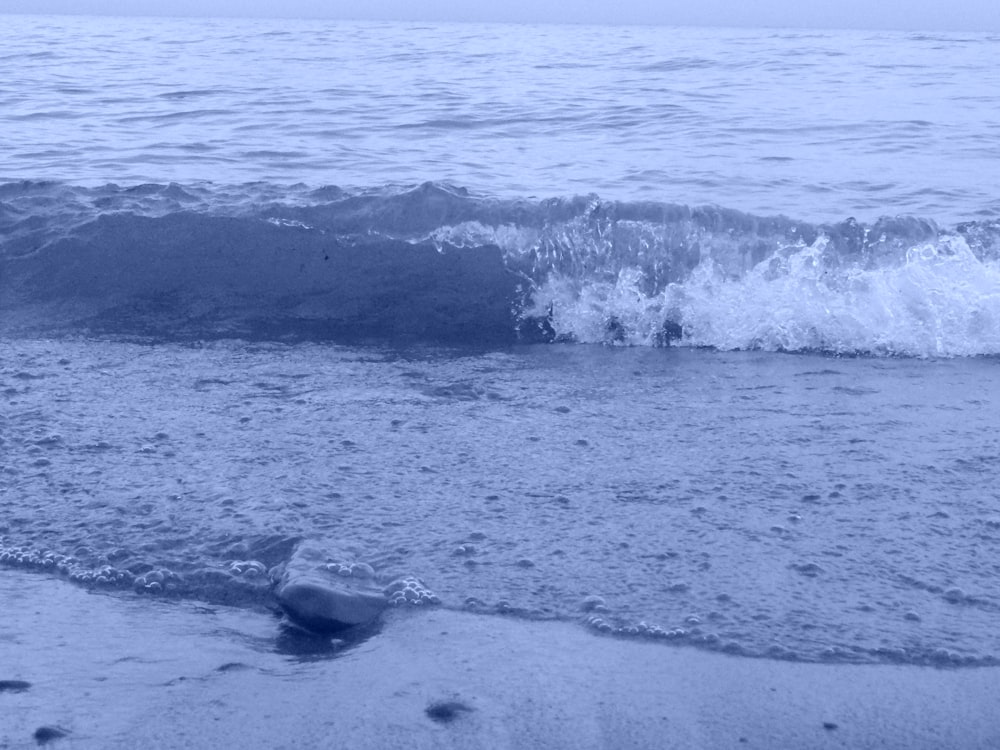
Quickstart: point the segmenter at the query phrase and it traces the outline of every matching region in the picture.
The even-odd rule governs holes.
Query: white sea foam
[[[842,354],[902,355],[919,357],[1000,354],[1000,263],[977,258],[962,237],[947,236],[910,248],[901,263],[870,268],[856,264],[840,265],[827,259],[827,237],[810,245],[781,249],[740,277],[727,276],[712,258],[704,259],[684,282],[672,283],[656,295],[646,293],[643,272],[634,268],[622,269],[614,281],[585,281],[554,275],[538,289],[531,313],[541,314],[549,309],[555,333],[583,342],[613,342],[649,346],[660,341],[665,320],[683,328],[682,344],[730,350],[821,351]]]

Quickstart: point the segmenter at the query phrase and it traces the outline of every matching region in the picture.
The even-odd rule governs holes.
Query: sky
[[[0,0],[0,13],[54,13],[130,15],[232,16],[365,19],[384,20],[639,24],[925,30],[1000,31],[1000,2],[996,0],[753,0],[578,0],[570,4],[562,0],[364,0],[284,0],[280,3],[268,0],[65,0]]]

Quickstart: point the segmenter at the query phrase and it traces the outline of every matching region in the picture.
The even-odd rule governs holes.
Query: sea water
[[[380,584],[420,579],[423,605],[464,608],[495,616],[573,619],[600,632],[773,658],[962,665],[998,664],[1000,501],[995,487],[1000,339],[999,38],[993,35],[268,21],[3,17],[0,103],[0,564],[54,572],[87,587],[273,608],[270,574],[307,544],[338,564],[369,565]]]

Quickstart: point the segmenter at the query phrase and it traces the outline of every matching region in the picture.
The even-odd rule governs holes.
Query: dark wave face
[[[500,199],[441,184],[362,191],[262,184],[228,187],[171,184],[89,188],[53,183],[9,182],[0,186],[0,327],[7,333],[80,331],[175,338],[204,337],[419,340],[488,344],[551,340],[639,345],[687,345],[719,348],[919,356],[1000,354],[1000,221],[980,221],[944,228],[919,217],[886,217],[874,223],[809,224],[782,217],[759,217],[719,207],[695,207],[649,202],[605,202],[594,196],[551,199]]]

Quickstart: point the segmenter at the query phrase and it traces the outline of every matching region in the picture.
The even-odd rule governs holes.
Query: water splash
[[[385,187],[361,191],[262,184],[223,187],[205,184],[83,188],[50,182],[0,183],[0,305],[6,330],[60,328],[161,335],[337,338],[368,337],[503,343],[536,339],[647,346],[678,344],[703,347],[926,357],[1000,354],[1000,221],[969,222],[944,231],[926,217],[886,217],[868,225],[854,221],[815,225],[780,216],[759,217],[716,206],[692,207],[651,202],[605,202],[595,196],[546,199],[501,199],[445,184],[428,183],[409,189]]]

